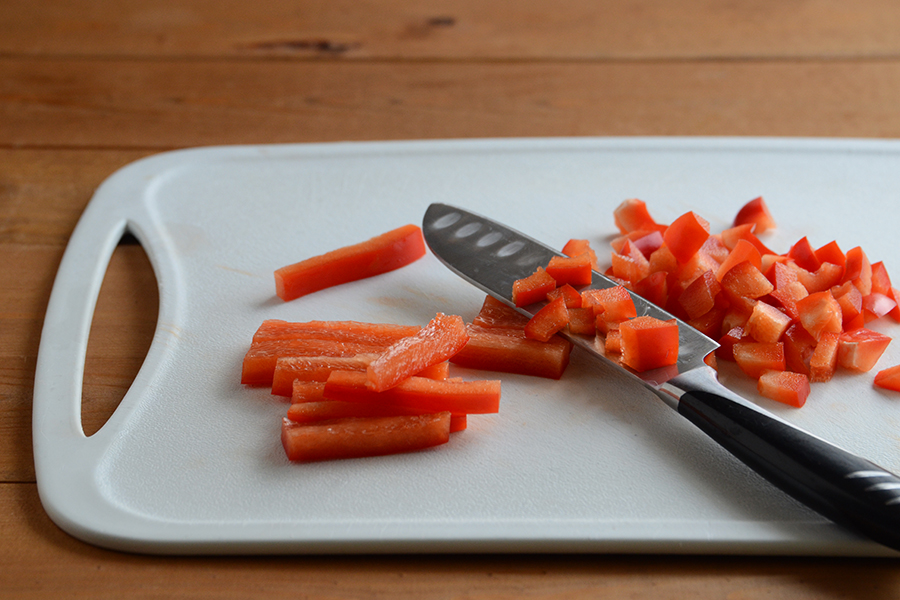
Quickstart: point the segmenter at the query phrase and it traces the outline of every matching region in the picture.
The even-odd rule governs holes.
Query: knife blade
[[[767,411],[723,386],[710,366],[704,360],[719,344],[678,319],[679,353],[676,365],[639,373],[607,358],[590,337],[560,332],[565,337],[595,357],[624,370],[636,381],[654,392],[665,403],[765,479],[830,520],[893,549],[900,550],[900,479],[888,470],[797,427]],[[538,266],[545,267],[552,256],[563,255],[545,244],[500,223],[453,205],[433,203],[423,217],[423,235],[432,253],[454,273],[530,318],[543,304],[517,308],[512,301],[512,283],[534,273]],[[665,320],[676,318],[636,294],[632,294],[638,315],[648,315]],[[608,288],[619,284],[595,271],[589,288]]]

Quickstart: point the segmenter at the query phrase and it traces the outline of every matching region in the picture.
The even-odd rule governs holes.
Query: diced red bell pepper
[[[426,249],[421,230],[418,226],[410,223],[361,243],[348,246],[283,267],[275,271],[276,294],[283,300],[288,301],[319,290],[384,273],[402,267],[424,256]]]
[[[868,258],[863,250],[859,246],[847,251],[846,256],[845,271],[841,282],[851,281],[859,290],[864,297],[872,292],[872,268]]]
[[[656,250],[663,245],[663,236],[660,230],[647,231],[643,230],[638,230],[616,239],[611,244],[614,251],[621,254],[627,240],[645,257],[649,259],[650,255]]]
[[[789,263],[790,267],[795,270],[799,282],[811,293],[819,292],[832,288],[840,283],[844,272],[844,268],[838,265],[825,262],[820,265],[815,271],[809,271],[801,267],[795,263]]]
[[[873,292],[862,297],[863,312],[866,322],[872,321],[888,314],[897,307],[897,302],[890,296],[877,292]]]
[[[604,347],[606,355],[617,355],[622,353],[622,337],[620,329],[613,329],[607,333],[604,339]]]
[[[900,291],[896,288],[892,287],[888,295],[897,303],[897,307],[888,313],[894,321],[900,322]]]
[[[594,335],[596,332],[595,317],[592,308],[568,308],[568,315],[569,319],[568,326],[569,332],[573,334],[584,335]]]
[[[717,306],[706,313],[696,318],[688,319],[687,324],[696,329],[708,337],[713,338],[717,337],[721,332],[725,316],[728,312],[726,308]]]
[[[746,325],[745,334],[759,342],[778,342],[792,322],[792,318],[783,312],[763,301],[757,301]]]
[[[758,197],[744,204],[738,212],[734,220],[734,226],[749,224],[753,226],[755,234],[761,234],[776,227],[776,223],[768,207],[762,197]]]
[[[806,375],[789,371],[764,371],[759,378],[757,385],[758,392],[764,397],[798,408],[804,405],[810,393],[810,381]]]
[[[668,247],[664,245],[652,253],[649,259],[651,274],[656,272],[675,273],[679,267],[678,262],[674,255]]]
[[[368,365],[367,374],[369,385],[375,392],[382,392],[430,366],[446,361],[463,348],[468,340],[466,325],[460,316],[439,313],[427,325],[414,335],[402,339],[390,346]]]
[[[686,263],[695,255],[709,236],[710,232],[709,223],[694,212],[689,211],[672,222],[666,229],[664,233],[664,243],[680,263]]]
[[[799,281],[798,276],[798,270],[788,265],[789,261],[780,261],[772,263],[770,271],[766,272],[768,278],[773,284],[776,290],[793,284]]]
[[[891,279],[885,266],[882,260],[871,265],[872,273],[872,287],[871,292],[889,295],[892,288],[892,284]]]
[[[739,298],[758,299],[772,292],[774,287],[758,268],[749,261],[744,261],[737,264],[724,274],[721,280],[722,287],[729,292],[733,301]]]
[[[786,369],[791,371],[808,375],[810,374],[810,361],[816,345],[816,341],[799,323],[795,322],[788,327],[782,338],[786,364]]]
[[[542,267],[537,267],[536,271],[531,275],[525,278],[517,280],[513,283],[512,294],[512,300],[516,307],[523,307],[545,300],[549,292],[556,288],[557,284],[555,279]]]
[[[787,315],[794,319],[799,318],[799,309],[797,305],[798,302],[809,295],[808,291],[799,281],[795,281],[777,288],[770,293],[770,297],[778,302]]]
[[[721,232],[720,236],[724,245],[730,250],[734,249],[738,241],[743,240],[750,243],[759,251],[761,255],[770,255],[774,253],[753,233],[753,224],[744,224],[732,227]]]
[[[668,281],[667,274],[662,271],[657,271],[649,275],[645,278],[633,284],[633,291],[650,302],[660,307],[665,307],[668,300]]]
[[[811,335],[818,340],[826,333],[834,333],[839,334],[843,329],[842,317],[840,304],[835,299],[832,293],[828,290],[811,294],[797,303],[799,314],[798,320]]]
[[[713,271],[708,270],[689,284],[679,296],[678,301],[683,308],[690,319],[698,318],[712,310],[716,303],[716,298],[721,290],[721,286],[717,280]]]
[[[591,246],[589,240],[583,239],[570,239],[561,250],[564,255],[571,257],[576,257],[584,253],[587,253],[591,260],[592,268],[596,270],[598,267],[597,257],[596,253]]]
[[[575,257],[559,256],[555,256],[551,258],[546,268],[546,272],[555,280],[557,286],[568,285],[581,287],[590,284],[592,280],[592,265],[590,257],[587,253],[583,253]]]
[[[896,365],[882,370],[877,373],[874,379],[874,384],[875,386],[894,391],[900,391],[900,365]]]
[[[813,353],[810,358],[810,380],[813,382],[825,382],[830,381],[837,369],[840,333],[826,332],[821,335],[816,344]]]
[[[640,281],[650,274],[650,264],[648,259],[635,247],[629,242],[627,242],[623,248],[623,253],[612,253],[611,258],[611,262],[612,274],[617,278],[632,282]]]
[[[721,281],[725,274],[735,266],[741,262],[748,261],[758,269],[762,270],[762,261],[760,251],[750,243],[745,240],[741,239],[737,243],[717,269],[716,274],[717,281]]]
[[[614,221],[620,232],[624,234],[638,230],[658,230],[660,227],[650,214],[644,201],[637,199],[629,199],[624,201],[613,211]]]
[[[296,424],[285,418],[282,424],[281,438],[288,460],[302,462],[365,457],[411,452],[443,444],[449,441],[451,413],[445,412],[436,414],[363,418],[334,419],[313,424]]]
[[[565,304],[565,298],[559,297],[550,302],[539,310],[530,320],[526,325],[524,329],[526,337],[542,342],[546,342],[569,323],[569,312]]]
[[[586,290],[582,291],[582,307],[592,307],[596,315],[602,314],[605,321],[612,322],[620,322],[636,317],[636,308],[629,292],[625,287],[620,285],[607,288]]]
[[[814,272],[820,267],[821,263],[807,237],[803,237],[791,247],[787,254],[796,264],[807,271]]]
[[[871,370],[880,358],[892,339],[880,333],[864,328],[860,328],[851,331],[845,332],[840,335],[838,351],[838,363],[840,367],[855,371],[864,372]]]
[[[831,290],[841,309],[843,328],[848,330],[848,324],[856,317],[862,313],[863,307],[863,297],[857,288],[850,281],[835,287]]]
[[[733,344],[733,352],[735,360],[743,372],[748,376],[757,380],[765,371],[785,371],[785,361],[784,346],[782,342],[769,343],[759,342],[747,342],[743,341]]]
[[[738,326],[730,329],[718,339],[719,347],[716,351],[716,356],[721,359],[733,362],[735,361],[733,349],[734,345],[744,340],[744,335],[743,328]]]
[[[706,271],[710,270],[717,272],[721,264],[727,257],[729,253],[728,249],[718,241],[718,236],[709,236],[694,256],[687,261],[680,263],[674,274],[678,281],[685,286]]]
[[[619,330],[621,335],[622,357],[623,363],[636,371],[640,372],[672,365],[677,362],[679,350],[679,332],[677,322],[673,319],[665,321],[648,316],[640,316],[621,323]]]
[[[829,263],[844,267],[846,262],[846,256],[835,240],[826,244],[815,251],[816,258],[822,263],[828,262]]]
[[[579,292],[569,284],[564,284],[548,293],[547,299],[551,301],[560,296],[563,298],[565,306],[570,309],[577,308],[581,308],[582,304],[582,299]]]

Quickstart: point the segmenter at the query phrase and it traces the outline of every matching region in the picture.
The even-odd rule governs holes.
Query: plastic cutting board
[[[429,202],[453,203],[497,219],[552,245],[583,237],[602,250],[616,233],[611,212],[624,198],[643,198],[661,223],[694,209],[721,232],[747,200],[763,195],[780,226],[763,240],[781,252],[806,234],[815,247],[836,239],[844,250],[861,244],[870,258],[900,272],[896,225],[900,192],[900,143],[885,140],[652,138],[562,138],[215,147],[165,153],[136,162],[115,173],[98,189],[71,237],[52,292],[40,346],[34,393],[34,450],[40,499],[53,520],[68,533],[94,544],[128,551],[160,553],[557,552],[894,555],[833,525],[765,483],[642,388],[577,352],[561,382],[503,374],[501,414],[471,417],[468,428],[441,448],[400,456],[300,465],[287,462],[277,436],[286,404],[265,391],[239,384],[241,359],[255,330],[266,317],[300,321],[326,319],[424,324],[439,311],[473,318],[484,297],[429,256],[404,269],[284,303],[275,297],[272,272],[280,266],[379,234],[404,223],[419,223]],[[111,254],[126,229],[137,237],[150,257],[160,287],[160,321],[144,365],[113,416],[96,434],[86,438],[80,426],[81,374],[94,304]],[[872,373],[840,376],[816,387],[806,407],[797,411],[757,397],[753,383],[724,366],[723,382],[800,426],[894,470],[900,470],[900,397],[872,388]],[[877,368],[900,363],[900,343],[890,346]],[[884,319],[872,327],[897,336],[900,326]]]

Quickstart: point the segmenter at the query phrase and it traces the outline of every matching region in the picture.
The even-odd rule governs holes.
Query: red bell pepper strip
[[[325,381],[332,370],[349,370],[366,371],[369,365],[379,355],[375,354],[362,354],[349,357],[333,357],[321,356],[307,357],[299,356],[282,357],[277,360],[272,383],[272,395],[290,396],[292,392],[293,382],[297,380],[304,381]],[[427,367],[416,375],[434,379],[446,379],[449,374],[449,363],[446,361]]]
[[[275,271],[276,294],[283,300],[289,301],[310,293],[334,286],[370,277],[400,268],[424,256],[426,249],[421,230],[417,225],[409,224],[390,231],[358,244],[348,246],[283,267]]]
[[[427,325],[414,335],[402,339],[390,346],[368,365],[367,370],[368,383],[371,389],[377,392],[384,391],[429,367],[446,361],[463,348],[468,340],[468,336],[465,324],[461,317],[439,313]]]
[[[485,414],[498,412],[500,399],[500,380],[463,381],[458,379],[436,380],[412,376],[386,391],[377,392],[368,387],[365,373],[350,371],[333,371],[326,382],[324,393],[325,399],[359,402],[371,402],[403,407],[428,412],[448,411],[457,414]]]
[[[324,401],[324,390],[325,382],[307,382],[296,380],[292,384],[291,404],[321,401]]]
[[[417,333],[422,327],[416,325],[407,325],[372,323],[356,321],[318,321],[294,322],[272,319],[266,319],[253,335],[252,342],[293,339],[314,339],[356,342],[387,346],[400,339]]]
[[[291,422],[300,424],[321,422],[329,419],[397,416],[424,414],[428,414],[401,407],[370,403],[353,402],[333,400],[318,401],[292,404],[287,410],[287,417]],[[464,430],[467,426],[467,415],[463,414],[457,415],[451,414],[450,431],[452,433]]]
[[[449,442],[451,416],[448,411],[436,414],[334,419],[313,424],[298,424],[283,418],[281,437],[284,449],[290,461],[304,462],[376,456],[417,451]]]
[[[330,340],[308,339],[291,339],[287,340],[269,340],[252,344],[243,358],[241,383],[248,385],[271,385],[277,363],[278,358],[286,356],[352,356],[360,354],[381,352],[386,349],[387,345],[378,345]]]
[[[527,338],[523,329],[505,328],[487,328],[469,324],[468,328],[469,340],[463,349],[450,359],[451,363],[468,368],[541,377],[553,379],[560,379],[568,364],[572,346],[570,342],[556,335],[547,342],[541,342]]]

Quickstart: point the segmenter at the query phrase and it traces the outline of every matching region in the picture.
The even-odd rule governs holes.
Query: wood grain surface
[[[113,552],[86,545],[58,530],[43,510],[37,493],[31,444],[31,407],[35,365],[46,303],[66,242],[95,188],[118,168],[157,151],[201,145],[432,138],[641,135],[900,137],[900,3],[887,0],[746,0],[574,0],[570,2],[481,0],[356,2],[345,0],[243,2],[196,0],[6,0],[0,4],[0,466],[0,597],[172,598],[417,598],[516,599],[661,598],[900,598],[900,564],[891,560],[737,557],[527,555],[521,556],[151,557]],[[153,331],[158,308],[154,274],[140,246],[125,241],[113,255],[95,313],[84,376],[83,424],[87,434],[97,430],[115,407],[138,370]]]

